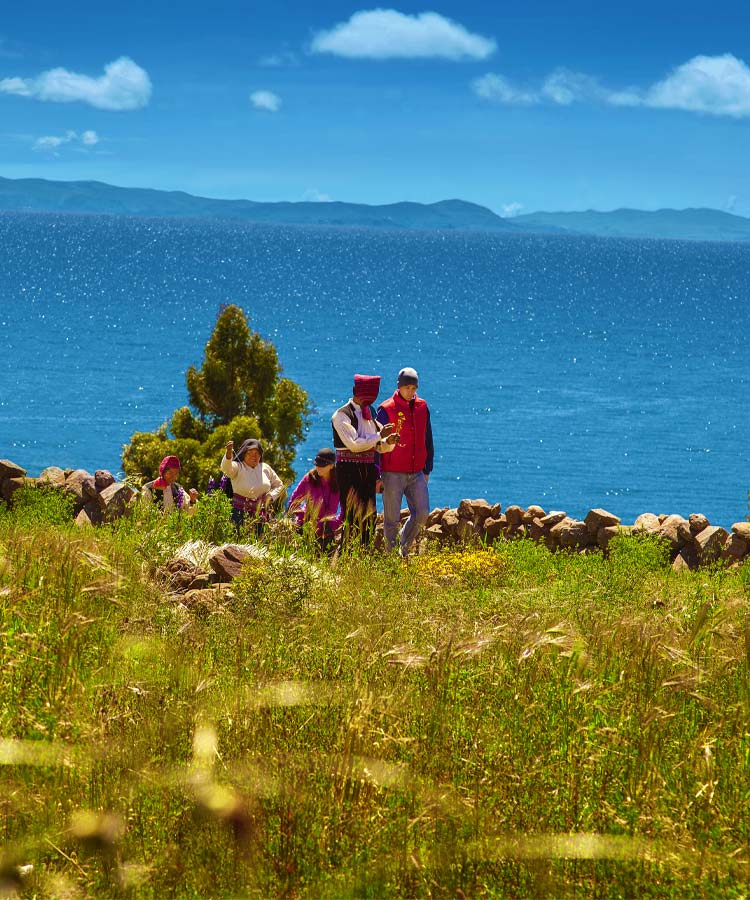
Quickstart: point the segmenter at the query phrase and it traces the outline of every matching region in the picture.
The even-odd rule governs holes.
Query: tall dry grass
[[[526,542],[400,561],[384,556],[346,557],[336,566],[271,543],[271,562],[250,564],[230,593],[190,603],[169,594],[152,578],[153,565],[188,535],[183,525],[149,518],[80,533],[27,510],[23,516],[0,514],[0,848],[5,889],[30,897],[452,897],[532,898],[541,897],[744,898],[750,858],[748,568],[675,575],[657,543],[625,538],[615,541],[610,558],[556,554]]]

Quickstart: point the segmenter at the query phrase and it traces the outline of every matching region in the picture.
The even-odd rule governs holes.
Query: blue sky
[[[0,176],[95,179],[121,185],[187,191],[208,196],[276,200],[329,199],[380,204],[405,199],[427,202],[458,196],[507,214],[537,210],[710,206],[750,216],[750,11],[745,2],[683,3],[635,0],[626,6],[584,2],[406,2],[375,4],[321,0],[314,5],[295,2],[148,3],[14,3],[0,21]]]

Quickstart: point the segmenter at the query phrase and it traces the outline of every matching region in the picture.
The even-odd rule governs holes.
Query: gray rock
[[[732,533],[727,539],[722,551],[722,557],[731,561],[744,558],[748,552],[748,541],[736,533]]]
[[[695,535],[704,530],[710,524],[707,518],[703,514],[693,514],[688,517],[689,524],[692,534]]]
[[[678,550],[687,544],[692,543],[693,537],[688,520],[681,516],[677,515],[669,515],[661,524],[659,532],[660,536],[669,541],[673,550]]]
[[[24,478],[26,475],[26,470],[9,460],[5,459],[0,459],[0,482],[6,478]]]
[[[540,541],[544,540],[548,533],[549,529],[544,526],[542,518],[536,516],[527,527],[528,529],[528,536],[535,541]]]
[[[105,517],[108,520],[116,519],[126,514],[129,510],[129,505],[135,494],[135,490],[125,483],[117,482],[104,489],[99,496],[103,504]]]
[[[430,527],[433,525],[440,524],[442,520],[443,514],[447,511],[447,507],[443,508],[434,508],[430,513],[425,523],[425,527]]]
[[[543,508],[537,505],[532,505],[527,507],[523,515],[523,523],[530,526],[534,519],[542,519],[546,514]]]
[[[93,476],[85,470],[81,469],[77,469],[72,472],[66,478],[64,489],[67,493],[74,495],[81,505],[89,499],[93,498],[97,493]]]
[[[592,546],[594,539],[585,522],[574,520],[569,520],[560,523],[559,540],[561,549],[575,549],[579,550]]]
[[[107,470],[97,470],[94,475],[95,487],[97,492],[100,493],[105,489],[115,483],[116,481],[115,477]]]
[[[22,476],[16,477],[5,477],[0,480],[0,498],[6,502],[11,503],[15,492],[26,485],[27,479]]]
[[[485,539],[489,542],[496,540],[502,532],[505,523],[499,518],[487,517],[483,523],[483,531]]]
[[[39,486],[46,486],[52,488],[63,488],[66,480],[64,470],[56,466],[50,466],[43,470],[38,479]]]
[[[556,547],[560,546],[562,532],[571,526],[575,521],[572,517],[565,516],[549,528],[549,536],[552,546]],[[550,515],[544,518],[549,519]]]
[[[584,521],[587,528],[592,536],[596,536],[601,528],[619,525],[621,520],[616,516],[601,508],[596,508],[589,511],[586,516]]]
[[[224,582],[231,581],[241,574],[243,563],[251,554],[245,549],[236,545],[227,545],[213,552],[209,560],[211,567],[218,577],[218,580]]]
[[[744,521],[735,523],[731,527],[731,529],[734,534],[749,542],[750,542],[750,522]]]
[[[552,511],[540,519],[541,523],[547,530],[552,528],[564,520],[568,515],[562,511]]]
[[[519,505],[511,505],[506,508],[505,513],[506,520],[509,527],[513,527],[520,526],[523,521],[524,510]]]
[[[699,557],[702,564],[708,563],[718,559],[723,549],[727,539],[728,535],[727,531],[723,528],[718,526],[708,526],[695,536],[695,544],[698,550]]]
[[[637,517],[633,525],[633,532],[636,533],[656,535],[659,533],[661,525],[659,517],[651,513],[644,513]]]
[[[596,536],[597,545],[603,550],[607,550],[612,539],[618,536],[621,532],[621,528],[617,525],[611,525],[607,526],[604,526],[599,529]]]

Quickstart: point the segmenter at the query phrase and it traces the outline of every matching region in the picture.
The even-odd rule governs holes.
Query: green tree
[[[291,481],[295,474],[292,466],[297,444],[303,439],[308,427],[311,408],[307,393],[298,384],[280,375],[282,371],[275,346],[250,329],[244,311],[236,305],[228,305],[221,310],[212,334],[205,348],[203,365],[198,369],[192,366],[186,372],[186,381],[190,405],[175,410],[170,419],[154,432],[136,432],[123,450],[123,469],[128,475],[148,479],[156,477],[159,463],[164,456],[173,453],[180,457],[183,467],[181,482],[187,486],[204,487],[211,475],[217,472],[222,451],[230,438],[237,445],[247,437],[257,437],[263,441],[266,459],[283,479]]]

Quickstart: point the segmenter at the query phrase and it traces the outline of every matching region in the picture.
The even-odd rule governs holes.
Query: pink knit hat
[[[159,466],[159,472],[162,477],[165,471],[169,468],[181,469],[181,464],[179,458],[175,455],[169,455],[162,460]]]
[[[355,374],[354,379],[353,396],[360,398],[365,404],[373,404],[377,397],[380,389],[380,384],[381,378],[378,376]]]

